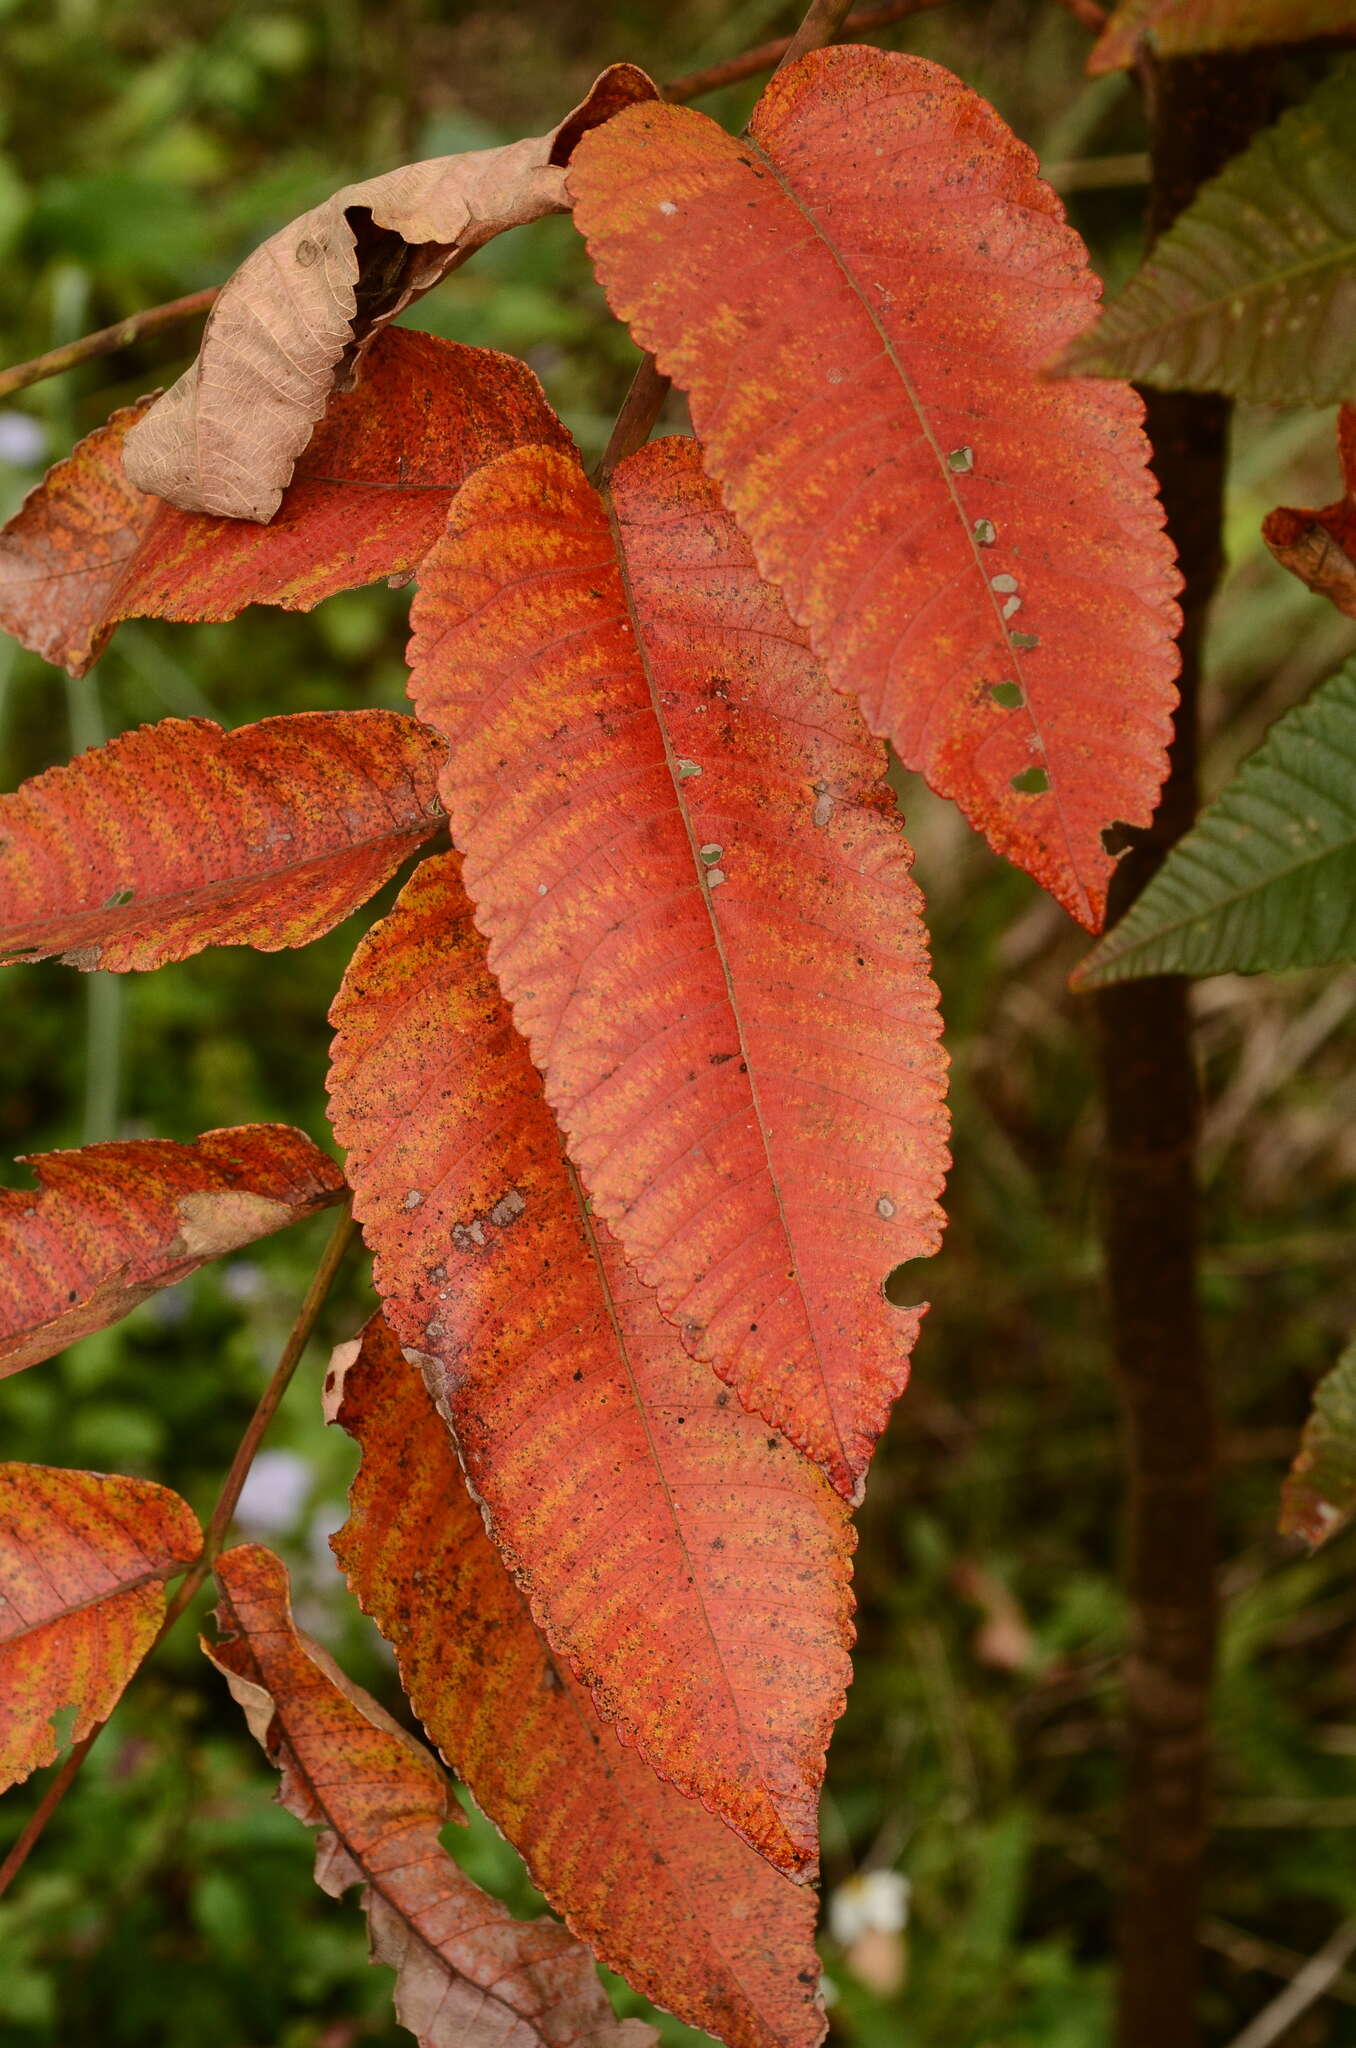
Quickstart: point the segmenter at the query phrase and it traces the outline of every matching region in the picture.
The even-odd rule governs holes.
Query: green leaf
[[[1322,405],[1349,398],[1356,389],[1356,58],[1348,58],[1306,102],[1263,133],[1198,194],[1091,330],[1075,341],[1058,366],[1065,373],[1123,377],[1163,388],[1219,391],[1257,402]]]
[[[1233,781],[1175,848],[1139,899],[1075,972],[1073,986],[1086,989],[1157,973],[1205,974],[1286,969],[1356,959],[1356,661],[1353,657],[1308,700],[1281,718]]]
[[[1283,1488],[1280,1533],[1300,1535],[1313,1549],[1330,1537],[1356,1513],[1356,1341],[1317,1385],[1311,1417],[1305,1428],[1299,1451]]]

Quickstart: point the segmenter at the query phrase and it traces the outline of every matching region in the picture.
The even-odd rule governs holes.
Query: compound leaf
[[[120,1319],[150,1294],[175,1284],[207,1262],[340,1200],[344,1181],[334,1162],[300,1132],[281,1125],[250,1125],[209,1132],[188,1145],[159,1140],[120,1141],[31,1157],[37,1190],[0,1190],[0,1377],[7,1376]]]
[[[1323,405],[1339,401],[1356,388],[1356,60],[1348,61],[1303,104],[1263,133],[1202,190],[1155,245],[1144,264],[1093,327],[1068,349],[1060,367],[1079,374],[1125,377],[1170,389],[1215,390],[1260,403]]]
[[[245,944],[270,951],[307,944],[367,900],[411,852],[443,826],[436,779],[446,746],[408,716],[377,710],[284,715],[227,734],[209,720],[169,720],[128,733],[34,779],[0,802],[0,964],[59,956],[81,969],[148,969],[186,957],[208,945]]]
[[[1176,847],[1126,916],[1102,940],[1074,976],[1075,986],[1090,988],[1150,974],[1273,971],[1356,959],[1356,662],[1353,658],[1308,699],[1281,718],[1228,787]]]
[[[575,214],[612,307],[688,395],[706,467],[839,688],[857,692],[870,727],[1090,928],[1099,926],[1111,863],[1101,835],[1112,822],[1147,823],[1163,776],[1174,696],[1177,579],[1148,462],[1141,401],[1127,386],[1048,381],[1039,373],[1090,319],[1099,288],[1057,196],[1036,175],[1035,159],[984,101],[936,63],[850,46],[812,53],[774,77],[742,139],[688,108],[635,106],[580,142],[568,178]]]
[[[54,1761],[65,1741],[78,1742],[109,1715],[154,1639],[165,1608],[165,1580],[189,1567],[202,1548],[198,1524],[187,1504],[169,1489],[146,1480],[18,1463],[0,1464],[0,1790]]]
[[[291,1614],[286,1569],[270,1551],[252,1544],[231,1550],[217,1561],[219,1640],[203,1649],[226,1678],[258,1742],[281,1773],[280,1801],[302,1822],[318,1829],[315,1880],[332,1897],[359,1883],[369,1923],[372,1961],[394,1966],[396,2015],[425,2048],[648,2048],[657,2037],[639,2021],[616,2022],[587,1951],[554,1921],[519,1922],[468,1878],[439,1842],[439,1831],[456,1812],[447,1781],[432,1757],[338,1670],[324,1650],[298,1632]]]
[[[550,450],[519,449],[477,473],[454,502],[447,539],[426,558],[413,617],[411,694],[422,716],[452,742],[441,787],[495,975],[511,1001],[594,1203],[693,1350],[854,1495],[893,1397],[904,1384],[920,1311],[890,1306],[880,1285],[891,1267],[936,1250],[945,1164],[944,1059],[918,895],[880,756],[850,704],[835,696],[704,475],[692,440],[668,440],[641,451],[615,475],[611,513],[572,461]]]
[[[550,1640],[571,1661],[603,1712],[664,1778],[702,1800],[780,1866],[802,1876],[814,1868],[824,1750],[848,1680],[850,1530],[843,1505],[819,1472],[739,1405],[685,1349],[580,1193],[524,1044],[491,977],[451,855],[422,863],[391,913],[358,948],[333,1009],[332,1126],[348,1152],[355,1213],[375,1254],[374,1276],[393,1329],[422,1360],[490,1529]]]
[[[780,1875],[704,1809],[663,1782],[593,1713],[588,1694],[538,1631],[488,1537],[420,1374],[379,1316],[356,1341],[338,1348],[327,1380],[326,1409],[361,1445],[362,1461],[350,1492],[350,1519],[331,1541],[356,1597],[391,1643],[413,1708],[443,1755],[525,1859],[537,1886],[601,1960],[657,2003],[736,2048],[815,2048],[825,2032],[813,1946],[814,1896]]]
[[[47,660],[83,675],[122,619],[144,616],[183,622],[227,620],[254,602],[307,611],[337,592],[385,577],[407,577],[443,528],[451,494],[479,464],[524,440],[566,446],[569,440],[528,367],[513,358],[403,329],[377,335],[353,390],[334,396],[297,467],[277,516],[268,527],[179,511],[133,485],[123,470],[123,442],[152,401],[120,411],[53,469],[0,534],[0,626]]]

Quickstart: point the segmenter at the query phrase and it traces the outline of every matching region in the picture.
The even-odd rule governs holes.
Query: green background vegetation
[[[1084,942],[1025,878],[1000,866],[944,805],[899,777],[931,914],[954,1073],[955,1153],[947,1244],[922,1283],[935,1305],[861,1515],[859,1672],[832,1756],[824,1818],[826,1888],[876,1866],[901,1869],[913,1885],[902,1992],[874,1992],[829,1942],[835,2040],[876,2048],[1080,2048],[1106,2037],[1107,1899],[1116,1857],[1119,1464],[1094,1243],[1099,1137],[1090,1073],[1090,1006],[1064,987]],[[340,183],[415,157],[490,143],[550,126],[605,61],[626,56],[670,77],[787,29],[797,10],[768,0],[547,0],[482,7],[450,0],[277,0],[270,6],[191,0],[0,0],[0,361],[16,361],[145,305],[216,281],[263,236]],[[1264,982],[1221,976],[1198,992],[1207,1086],[1208,1310],[1222,1406],[1225,1637],[1218,1714],[1220,1820],[1206,1926],[1211,2033],[1223,2043],[1356,1903],[1356,1533],[1308,1560],[1273,1534],[1280,1483],[1316,1381],[1356,1325],[1356,975],[1319,972]],[[7,2048],[330,2048],[409,2041],[389,2017],[389,1972],[368,1969],[361,1913],[314,1889],[307,1833],[272,1803],[275,1780],[185,1625],[146,1670],[0,1915],[0,2041]],[[188,1137],[211,1125],[280,1118],[324,1140],[325,1009],[353,943],[391,891],[356,919],[296,956],[217,951],[146,977],[84,977],[54,964],[8,972],[0,1044],[0,1157],[112,1135]],[[154,1475],[205,1511],[284,1335],[329,1223],[322,1219],[211,1268],[55,1361],[0,1385],[0,1455]],[[119,730],[170,715],[207,715],[231,726],[284,710],[402,704],[405,595],[381,589],[340,597],[309,618],[257,610],[228,627],[125,626],[93,677],[77,685],[0,640],[5,788]],[[1331,415],[1247,411],[1239,417],[1225,586],[1213,628],[1207,787],[1215,791],[1272,720],[1356,647],[1356,631],[1272,564],[1256,533],[1266,509],[1334,496]],[[607,316],[569,222],[559,218],[499,241],[416,310],[417,325],[525,355],[589,452],[599,447],[635,353]],[[1082,78],[1086,34],[1053,3],[959,0],[879,38],[945,61],[992,99],[1047,164],[1134,155],[1145,143],[1132,85]],[[324,1541],[341,1517],[354,1448],[319,1423],[317,1342],[269,1442],[305,1461],[306,1482],[273,1539],[291,1564],[302,1618],[393,1711],[404,1712],[389,1657],[347,1600]],[[0,512],[110,409],[176,374],[191,341],[186,333],[109,359],[1,405],[0,460]],[[1120,282],[1138,258],[1142,189],[1132,181],[1072,194],[1071,210],[1105,276]],[[482,1823],[448,1844],[520,1911],[533,1901],[515,1855]],[[1342,1980],[1295,2041],[1356,2043],[1356,1981]],[[355,1260],[325,1314],[325,1342],[352,1335],[369,1307],[365,1268]],[[737,126],[753,95],[741,87],[704,104]],[[5,1801],[5,1837],[23,1821],[32,1788]]]

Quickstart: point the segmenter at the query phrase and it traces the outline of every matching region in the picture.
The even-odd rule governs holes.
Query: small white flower
[[[898,1871],[879,1869],[859,1873],[835,1888],[829,1899],[829,1928],[834,1939],[844,1946],[850,1946],[868,1932],[895,1934],[902,1932],[908,1923],[911,1886],[908,1878]]]
[[[47,433],[41,422],[24,413],[13,410],[0,411],[0,461],[20,467],[31,466],[41,461],[47,452]]]

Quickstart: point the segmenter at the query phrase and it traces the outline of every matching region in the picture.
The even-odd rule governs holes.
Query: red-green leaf
[[[209,1132],[189,1145],[157,1140],[115,1142],[31,1157],[37,1190],[0,1190],[0,1378],[13,1373],[118,1320],[152,1293],[175,1284],[207,1262],[339,1200],[345,1188],[338,1167],[300,1132],[280,1125],[252,1125]]]
[[[573,462],[550,450],[521,449],[485,468],[456,499],[446,540],[426,558],[414,614],[411,692],[421,714],[453,743],[441,786],[493,967],[529,1042],[592,1198],[694,1351],[853,1494],[907,1367],[920,1311],[892,1308],[880,1285],[891,1267],[936,1250],[946,1152],[939,1022],[910,858],[874,746],[850,705],[832,692],[701,471],[694,442],[662,441],[630,460],[616,476],[614,519]]]
[[[0,626],[48,660],[81,675],[94,662],[118,621],[140,615],[184,622],[231,619],[252,602],[306,611],[340,590],[411,572],[443,527],[451,494],[478,465],[524,440],[569,445],[531,370],[511,357],[404,330],[386,330],[374,341],[355,390],[335,396],[302,457],[276,518],[267,527],[178,511],[132,486],[123,471],[122,442],[152,401],[118,412],[54,468],[0,535]]]
[[[79,1741],[110,1714],[156,1634],[165,1607],[165,1580],[193,1563],[202,1544],[197,1522],[185,1502],[168,1489],[145,1480],[17,1463],[0,1464],[0,1790],[54,1760],[66,1742]]]
[[[1176,673],[1176,576],[1148,463],[1140,399],[1124,384],[1044,381],[1040,372],[1092,318],[1099,288],[1057,196],[1036,176],[1035,159],[980,97],[939,66],[914,57],[843,46],[809,55],[776,76],[739,140],[694,110],[660,105],[630,109],[580,143],[568,179],[576,214],[612,307],[687,393],[708,469],[840,689],[857,691],[870,726],[1089,927],[1100,924],[1111,861],[1101,835],[1112,822],[1147,823],[1165,770]]]
[[[1265,518],[1261,534],[1274,557],[1317,594],[1326,597],[1343,613],[1356,619],[1356,405],[1345,405],[1339,410],[1338,449],[1346,495],[1323,509],[1278,507]]]
[[[375,1279],[396,1334],[420,1354],[491,1530],[548,1636],[591,1688],[600,1710],[664,1777],[703,1801],[780,1866],[802,1875],[814,1866],[824,1749],[848,1679],[850,1529],[843,1506],[816,1469],[749,1415],[691,1358],[582,1199],[526,1049],[492,980],[451,856],[422,863],[391,914],[358,948],[336,1003],[331,1117],[347,1149],[355,1212],[376,1255]]]
[[[327,1384],[327,1410],[362,1446],[362,1462],[350,1493],[351,1519],[332,1541],[355,1595],[395,1648],[403,1685],[428,1733],[483,1808],[525,1857],[537,1886],[599,1957],[657,2003],[736,2048],[814,2048],[824,2033],[813,1947],[814,1895],[779,1875],[703,1809],[663,1783],[593,1715],[588,1696],[543,1639],[489,1542],[424,1384],[379,1317],[356,1342],[339,1348]]]
[[[439,1829],[457,1813],[446,1780],[434,1760],[371,1699],[348,1681],[321,1647],[299,1633],[292,1618],[285,1567],[272,1553],[256,1545],[228,1551],[217,1563],[219,1641],[203,1649],[226,1677],[253,1733],[281,1774],[280,1801],[304,1824],[322,1829],[316,1848],[316,1882],[334,1898],[358,1883],[369,1922],[373,1961],[394,1966],[396,2015],[425,2048],[645,2048],[656,2040],[652,2029],[636,2021],[617,2023],[586,1950],[552,1921],[519,1922],[468,1878],[439,1842]]]
[[[228,734],[207,720],[169,720],[128,733],[0,799],[0,963],[60,956],[81,969],[148,970],[211,945],[246,944],[268,951],[307,944],[367,900],[411,852],[443,825],[436,776],[447,749],[431,732],[397,713],[367,710],[278,716]]]
[[[1159,58],[1169,58],[1223,50],[1239,50],[1267,44],[1298,42],[1356,30],[1356,7],[1351,0],[1121,0],[1088,59],[1088,71],[1092,76],[1127,69],[1138,62],[1145,45]]]

